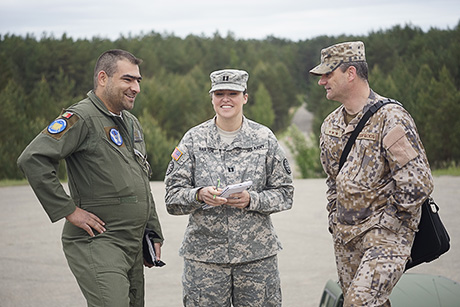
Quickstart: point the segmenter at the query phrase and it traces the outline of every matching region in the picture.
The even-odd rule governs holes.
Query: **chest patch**
[[[142,142],[143,140],[141,132],[137,129],[135,129],[134,132],[134,141],[137,142]]]
[[[373,141],[377,140],[377,135],[376,133],[366,132],[362,132],[358,135],[357,139],[362,139],[373,140]]]
[[[110,128],[110,129],[108,132],[110,138],[112,142],[118,146],[124,145],[123,144],[123,140],[121,135],[119,131],[115,128]]]
[[[326,128],[325,133],[327,135],[336,137],[340,138],[341,137],[343,133],[342,130],[338,129],[330,128]]]

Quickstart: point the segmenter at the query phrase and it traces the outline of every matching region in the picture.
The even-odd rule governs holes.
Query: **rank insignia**
[[[171,155],[174,160],[178,161],[180,157],[181,157],[183,153],[176,147],[174,151]]]
[[[63,131],[64,131],[67,126],[67,124],[66,120],[62,119],[56,119],[49,125],[47,129],[50,134],[57,134]]]
[[[342,131],[338,129],[330,128],[328,128],[325,130],[325,134],[330,136],[339,137],[339,139],[342,135]]]
[[[121,146],[123,144],[123,140],[120,133],[117,129],[113,128],[109,130],[109,133],[110,137],[113,142],[114,143],[118,146]]]

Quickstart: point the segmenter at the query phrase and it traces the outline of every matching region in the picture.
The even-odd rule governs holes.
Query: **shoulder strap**
[[[380,100],[371,106],[361,119],[349,139],[342,153],[339,164],[339,172],[345,162],[352,147],[357,137],[370,117],[380,109],[384,105],[391,103],[402,105],[397,101],[392,99],[386,98],[387,99]]]

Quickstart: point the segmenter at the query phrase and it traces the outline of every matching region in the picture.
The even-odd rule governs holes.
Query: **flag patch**
[[[178,161],[180,157],[181,157],[183,153],[176,147],[174,151],[171,155],[174,160]]]
[[[68,111],[64,113],[63,112],[62,117],[68,119],[73,116],[73,113],[72,112],[68,112]]]

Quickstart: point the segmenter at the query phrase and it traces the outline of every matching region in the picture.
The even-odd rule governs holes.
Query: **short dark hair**
[[[96,63],[94,70],[94,89],[98,88],[97,87],[97,76],[100,71],[105,71],[109,77],[113,76],[117,69],[117,62],[120,60],[127,60],[131,63],[137,65],[141,64],[142,60],[134,56],[134,55],[127,51],[119,49],[113,49],[107,51],[100,55]]]
[[[368,66],[367,62],[363,61],[354,61],[350,62],[343,63],[339,66],[342,72],[345,72],[350,66],[354,66],[356,68],[357,76],[366,81],[368,81]]]

